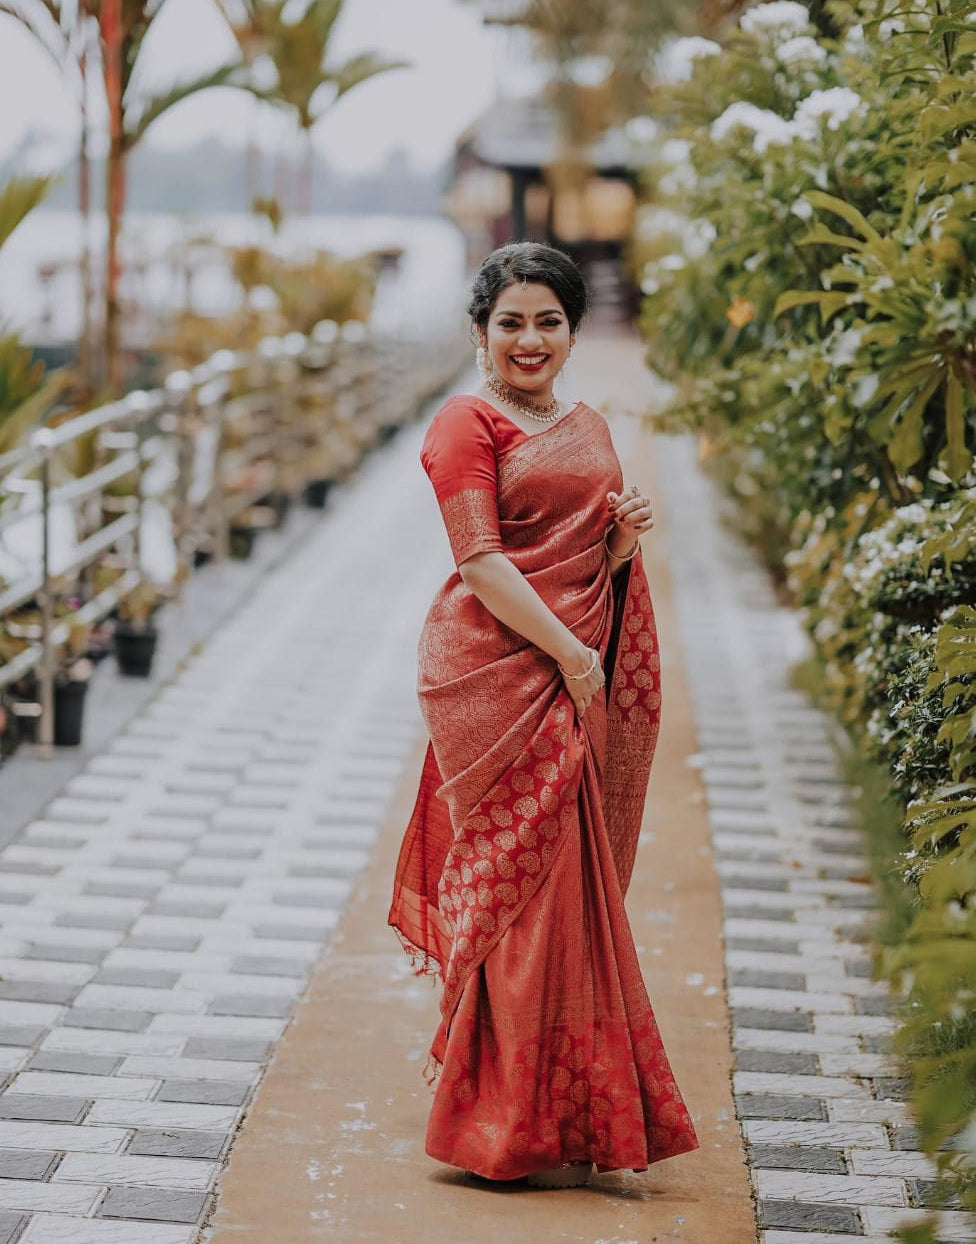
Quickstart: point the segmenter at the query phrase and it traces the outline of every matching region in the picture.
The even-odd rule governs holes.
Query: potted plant
[[[58,666],[54,682],[54,744],[60,746],[73,746],[81,743],[85,697],[95,665],[86,654],[90,644],[91,627],[86,624],[77,624],[70,627],[67,638],[56,650]]]
[[[260,530],[271,528],[277,526],[277,515],[275,509],[265,505],[252,505],[239,510],[234,516],[230,525],[230,556],[241,559],[247,559],[251,554],[256,536]]]
[[[125,675],[145,677],[149,676],[158,636],[158,631],[154,622],[154,616],[164,599],[164,594],[158,586],[144,579],[120,601],[116,609],[116,619],[114,629],[114,645],[119,672]]]

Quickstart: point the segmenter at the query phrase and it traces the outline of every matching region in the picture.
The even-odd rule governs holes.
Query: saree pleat
[[[441,495],[443,475],[432,475],[457,560],[470,548],[502,548],[566,625],[601,654],[607,687],[580,718],[551,659],[495,619],[455,574],[431,604],[418,649],[418,694],[430,735],[416,802],[401,848],[389,918],[418,970],[439,976],[441,1021],[431,1045],[427,1078],[436,1085],[425,1144],[429,1155],[493,1179],[509,1179],[574,1160],[593,1160],[600,1169],[645,1169],[651,1163],[698,1147],[694,1128],[671,1071],[644,984],[624,906],[660,718],[660,667],[652,605],[639,552],[614,581],[605,562],[606,491],[621,487],[620,469],[602,416],[582,405],[551,428],[495,455],[496,496],[481,487]],[[475,421],[479,448],[491,439],[490,415],[469,406],[444,408],[442,422],[456,439]]]

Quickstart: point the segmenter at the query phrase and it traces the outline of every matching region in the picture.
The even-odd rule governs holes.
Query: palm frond
[[[411,62],[401,61],[385,60],[370,53],[364,53],[352,57],[335,70],[330,71],[330,76],[336,87],[336,98],[340,97],[357,85],[371,78],[390,71],[412,67]]]
[[[70,370],[60,369],[45,376],[39,376],[36,389],[5,412],[0,410],[0,455],[15,449],[33,429],[43,424],[55,403],[70,382]],[[15,345],[25,356],[29,356],[30,351]]]
[[[54,179],[50,177],[26,177],[12,179],[0,192],[0,249],[22,221],[45,197]]]
[[[126,126],[125,145],[128,150],[135,146],[152,124],[171,108],[203,90],[224,86],[239,87],[250,90],[245,62],[238,60],[180,83],[169,89],[146,100],[140,107],[137,120]]]
[[[18,22],[34,39],[38,45],[60,70],[65,69],[69,51],[70,31],[64,27],[59,0],[35,0],[35,4],[22,0],[1,0],[0,5],[0,16],[7,16]]]

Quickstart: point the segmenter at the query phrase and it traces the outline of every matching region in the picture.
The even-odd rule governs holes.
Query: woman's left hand
[[[649,500],[641,494],[636,485],[631,485],[622,493],[609,492],[607,496],[611,516],[616,529],[636,538],[641,534],[654,526],[653,513]]]

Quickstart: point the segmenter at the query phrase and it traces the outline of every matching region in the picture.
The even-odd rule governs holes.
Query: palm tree
[[[47,413],[52,402],[65,385],[67,377],[59,371],[45,377],[43,364],[33,359],[31,351],[22,345],[16,334],[0,326],[0,455],[15,448],[29,429],[39,422]],[[51,185],[51,178],[13,178],[0,192],[0,250],[25,217],[43,198]]]
[[[234,34],[244,59],[252,63],[261,55],[268,55],[277,73],[277,88],[259,94],[294,110],[303,138],[304,154],[299,208],[308,214],[312,204],[314,157],[312,130],[342,96],[363,82],[382,73],[408,66],[407,62],[385,60],[372,53],[357,54],[338,64],[327,64],[330,43],[345,0],[308,0],[299,16],[292,16],[293,4],[288,0],[215,0]]]
[[[91,191],[90,163],[88,149],[89,130],[88,111],[88,58],[93,42],[93,0],[1,0],[0,14],[12,17],[27,29],[54,63],[62,77],[67,79],[77,98],[80,114],[80,129],[78,163],[78,201],[82,232],[81,260],[82,322],[78,350],[78,372],[81,388],[86,391],[90,389],[92,376],[91,356],[93,291],[90,240]]]
[[[119,281],[120,275],[119,238],[126,197],[126,166],[129,155],[155,121],[174,106],[200,91],[219,86],[246,86],[243,61],[238,60],[182,82],[156,95],[146,97],[133,88],[142,52],[151,28],[166,0],[91,0],[97,21],[109,120],[109,146],[106,175],[107,246],[106,257],[104,347],[106,384],[110,392],[117,393],[121,389],[120,320]]]

